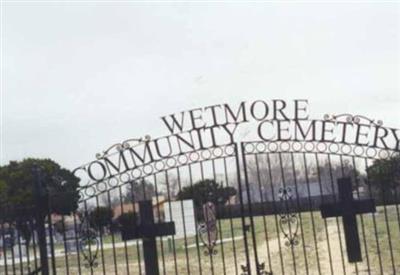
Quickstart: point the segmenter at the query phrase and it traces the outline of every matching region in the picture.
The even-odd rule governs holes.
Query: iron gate
[[[2,274],[54,274],[278,274],[396,274],[400,269],[400,236],[399,185],[399,147],[381,146],[362,145],[345,141],[331,141],[315,138],[315,134],[309,136],[307,131],[302,139],[294,138],[259,139],[253,142],[229,142],[225,144],[195,145],[190,138],[176,134],[156,139],[132,139],[113,146],[97,155],[97,159],[74,170],[81,179],[79,208],[70,215],[53,215],[48,197],[59,195],[47,193],[38,176],[37,199],[37,211],[47,216],[42,222],[34,217],[25,218],[26,228],[31,232],[32,240],[28,246],[21,231],[16,229],[17,221],[3,219],[1,223],[1,246],[2,256],[0,268]],[[381,125],[370,120],[364,122],[347,115],[344,123],[381,129]],[[321,123],[332,120],[327,116]]]
[[[383,157],[389,159],[391,152],[385,150],[377,151],[346,144],[301,142],[247,142],[242,144],[246,181],[249,185],[252,209],[253,237],[253,248],[256,260],[275,274],[398,274],[400,256],[399,249],[400,225],[398,187],[389,188],[380,182],[378,186],[368,178],[369,174]],[[347,232],[343,214],[338,210],[341,206],[340,183],[344,179],[351,187],[351,194],[356,211],[355,232]],[[338,212],[327,218],[320,214],[322,205],[333,205],[333,211]],[[352,246],[357,246],[358,241],[361,254],[355,261]],[[373,203],[371,209],[362,210],[368,203]],[[399,171],[397,165],[390,174],[393,175]],[[373,160],[380,154],[380,160]],[[350,243],[345,239],[350,237]],[[356,203],[363,202],[362,206]]]

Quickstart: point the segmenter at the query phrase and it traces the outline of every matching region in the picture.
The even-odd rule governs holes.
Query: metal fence
[[[79,189],[80,197],[78,210],[68,215],[51,214],[49,195],[38,174],[36,204],[31,206],[3,205],[0,226],[0,274],[269,274],[397,274],[400,270],[400,254],[399,167],[392,164],[398,156],[398,151],[337,142],[303,141],[288,141],[278,140],[235,143],[193,150],[146,162],[121,172],[116,172],[126,160],[117,154],[118,164],[110,161],[108,154],[102,155],[93,163],[79,167],[76,171],[88,171],[95,180],[85,180]],[[386,183],[376,178],[376,171],[386,173]],[[127,150],[135,159],[140,157],[129,147],[120,150]],[[9,211],[15,211],[18,218],[10,219]],[[382,164],[391,166],[383,172],[379,168]],[[100,167],[100,172],[94,173],[94,166]],[[111,176],[104,177],[106,170]]]

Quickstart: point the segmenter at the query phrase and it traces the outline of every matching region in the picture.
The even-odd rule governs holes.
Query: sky
[[[244,100],[267,99],[308,99],[311,118],[321,118],[326,113],[347,113],[364,115],[373,119],[382,119],[385,126],[400,128],[400,5],[395,3],[319,3],[313,2],[251,3],[247,2],[225,3],[73,3],[49,2],[4,2],[2,7],[1,106],[1,148],[0,165],[27,157],[50,158],[70,169],[95,159],[95,154],[118,142],[148,134],[154,137],[169,134],[159,117],[193,108],[223,103],[235,105]]]

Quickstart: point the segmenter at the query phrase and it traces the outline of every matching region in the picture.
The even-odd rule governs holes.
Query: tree
[[[127,239],[131,238],[135,235],[134,231],[139,221],[139,218],[137,214],[131,211],[129,212],[123,213],[117,218],[117,222],[119,226],[120,232],[121,230],[122,239],[126,240]]]
[[[388,199],[392,197],[397,195],[397,191],[400,187],[400,155],[398,154],[387,159],[379,159],[375,160],[371,166],[367,168],[368,181],[371,186],[374,190],[379,192]]]
[[[214,180],[210,179],[206,179],[197,182],[191,186],[187,186],[183,187],[181,191],[178,192],[177,197],[178,200],[192,199],[196,208],[200,208],[203,204],[210,201],[217,205],[218,204],[225,204],[231,196],[236,195],[236,189],[232,187],[223,187],[223,185],[218,183]]]
[[[32,235],[31,233],[33,230],[32,226],[32,222],[28,220],[24,219],[17,219],[16,223],[16,227],[19,233],[20,234],[21,234],[24,239],[26,243],[27,249],[31,240]]]
[[[49,159],[37,159],[29,158],[19,162],[15,161],[11,161],[8,165],[0,167],[0,182],[2,182],[0,189],[0,198],[10,206],[25,206],[29,207],[35,205],[35,183],[37,179],[33,173],[33,169],[38,166],[41,170],[41,180],[47,188],[49,196],[49,204],[50,212],[64,215],[69,214],[77,209],[78,205],[79,195],[77,189],[79,185],[79,179],[68,170],[60,167],[60,165]]]
[[[93,228],[97,228],[102,232],[103,232],[103,228],[108,226],[111,224],[114,213],[112,209],[107,207],[100,206],[98,207],[97,207],[89,213],[89,220],[90,224]]]
[[[151,200],[154,195],[155,197],[155,188],[153,184],[143,179],[140,181],[134,181],[127,185],[127,189],[126,194],[124,197],[124,202],[127,203],[135,202],[145,200]]]
[[[319,164],[319,166],[314,165],[310,166],[310,170],[309,179],[310,182],[317,182],[321,181],[321,185],[323,194],[333,194],[334,190],[332,189],[335,188],[335,192],[338,192],[337,182],[339,178],[347,177],[351,178],[352,185],[354,189],[362,184],[360,173],[357,168],[353,166],[353,164],[350,160],[346,159],[342,161],[338,162],[333,162],[326,159],[325,161]]]
[[[77,209],[78,205],[79,195],[77,189],[79,185],[79,179],[68,170],[63,168],[51,159],[40,159],[28,158],[21,161],[12,161],[7,165],[0,167],[0,206],[3,210],[1,218],[11,224],[15,224],[19,232],[24,236],[27,245],[29,245],[32,224],[36,221],[37,215],[35,191],[35,186],[37,178],[33,171],[36,167],[40,169],[41,182],[47,187],[48,199],[48,212],[64,215],[69,214]],[[43,220],[47,213],[42,213],[40,220]]]
[[[60,220],[56,222],[53,225],[54,228],[56,232],[61,233],[59,234],[64,234],[66,231],[66,227],[64,222],[62,221],[64,220]]]
[[[291,155],[287,154],[271,154],[267,155],[259,155],[254,158],[249,158],[246,163],[246,168],[249,184],[249,194],[251,202],[271,201],[277,198],[277,191],[281,185],[283,180],[283,176],[282,171],[292,171],[292,162]],[[285,178],[286,182],[294,182],[291,178],[292,173],[286,173]],[[246,195],[242,197],[246,204],[248,199]],[[272,192],[274,187],[276,193]]]
[[[121,225],[125,226],[130,225],[135,226],[137,223],[139,218],[137,214],[131,211],[125,213],[123,213],[117,218],[117,222]]]

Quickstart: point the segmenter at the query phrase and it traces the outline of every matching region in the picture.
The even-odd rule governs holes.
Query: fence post
[[[36,206],[36,227],[38,236],[38,240],[40,256],[40,261],[41,265],[40,270],[42,275],[48,275],[49,273],[48,256],[47,251],[46,230],[45,226],[46,208],[48,206],[47,199],[47,193],[46,188],[43,183],[41,179],[41,173],[40,168],[36,166],[32,169],[35,177],[35,182],[34,191]]]

